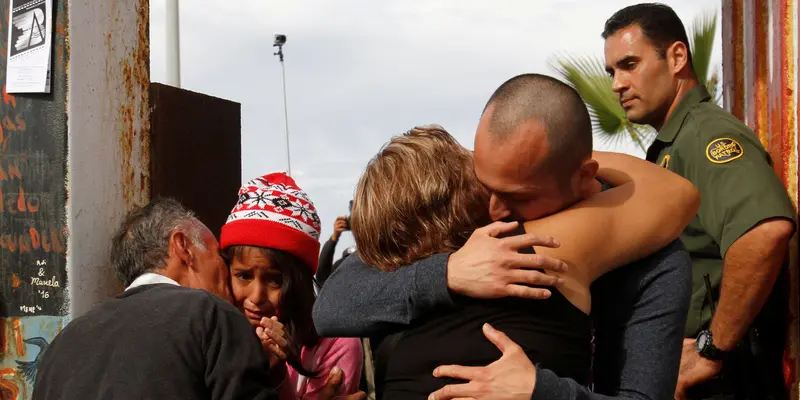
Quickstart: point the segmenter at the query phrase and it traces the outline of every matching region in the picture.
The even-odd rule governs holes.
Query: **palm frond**
[[[612,81],[604,69],[603,63],[598,58],[566,56],[557,60],[553,67],[565,80],[577,90],[586,104],[592,118],[594,130],[601,140],[611,144],[618,145],[626,136],[635,143],[644,151],[646,151],[645,143],[648,139],[648,128],[630,123],[627,119],[625,113],[611,87]]]
[[[717,79],[715,83],[711,81],[715,74],[709,74],[710,70],[711,58],[713,52],[717,23],[717,17],[716,12],[707,12],[700,15],[694,19],[690,33],[690,49],[692,56],[692,64],[697,75],[699,81],[709,89],[709,92],[716,92]]]

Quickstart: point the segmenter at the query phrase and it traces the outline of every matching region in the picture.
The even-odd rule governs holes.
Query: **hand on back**
[[[511,296],[534,299],[547,299],[551,294],[550,290],[541,288],[533,288],[528,285],[553,287],[563,283],[563,279],[533,269],[540,269],[553,272],[564,272],[567,268],[566,263],[553,258],[535,254],[520,254],[518,250],[527,247],[558,247],[559,243],[553,237],[541,237],[531,233],[503,238],[496,238],[501,234],[510,232],[517,227],[518,222],[495,222],[475,231],[464,246],[449,257],[447,268],[447,276],[448,288],[456,293],[475,298],[498,298]]]

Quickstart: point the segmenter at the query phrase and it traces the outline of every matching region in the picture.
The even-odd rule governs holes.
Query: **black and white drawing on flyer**
[[[52,0],[12,0],[9,14],[9,36],[6,91],[10,93],[50,93],[50,81],[49,77],[50,69],[52,41]]]

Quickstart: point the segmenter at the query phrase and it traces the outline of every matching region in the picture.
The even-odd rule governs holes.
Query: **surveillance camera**
[[[274,46],[281,46],[285,44],[287,39],[286,40],[286,35],[280,34],[276,34],[274,38]]]

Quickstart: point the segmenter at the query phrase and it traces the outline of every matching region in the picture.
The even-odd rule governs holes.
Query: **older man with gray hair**
[[[32,399],[175,399],[179,398],[216,399],[272,399],[278,396],[269,386],[268,363],[258,339],[244,316],[229,302],[228,269],[219,252],[217,239],[193,214],[175,200],[163,199],[130,212],[113,239],[111,261],[118,275],[127,287],[123,293],[73,321],[56,337],[42,359]]]

